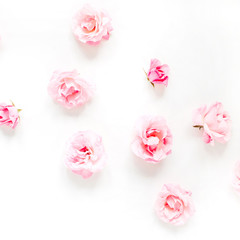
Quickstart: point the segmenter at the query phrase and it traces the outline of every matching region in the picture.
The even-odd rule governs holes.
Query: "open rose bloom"
[[[148,162],[157,163],[164,159],[171,153],[172,143],[172,136],[171,132],[166,123],[165,119],[159,116],[144,116],[137,121],[136,128],[136,136],[132,144],[132,151],[139,157],[143,159]]]
[[[108,40],[110,32],[113,30],[111,23],[111,19],[108,14],[104,11],[95,9],[89,5],[85,5],[82,9],[78,11],[73,20],[73,34],[75,35],[76,39],[83,43],[86,43],[92,45],[96,45],[100,43],[102,39]]]
[[[169,72],[169,66],[165,64],[162,65],[160,61],[157,59],[152,59],[151,61],[150,68],[147,74],[147,77],[151,84],[154,86],[154,84],[162,84],[166,86],[166,87],[168,86]]]
[[[178,185],[170,184],[164,184],[159,194],[155,204],[155,209],[158,217],[164,222],[176,225],[183,225],[190,216],[192,216],[195,211],[191,195],[193,194],[191,192],[184,189]]]
[[[68,143],[67,147],[67,151],[65,160],[65,164],[72,172],[82,176],[84,178],[89,178],[95,173],[99,171],[103,168],[105,164],[105,160],[106,156],[102,141],[102,138],[95,133],[91,131],[79,131],[71,137]]]
[[[95,89],[95,86],[91,83],[80,77],[78,72],[75,70],[71,71],[55,71],[53,74],[52,78],[50,80],[48,87],[48,91],[51,97],[56,101],[65,107],[70,109],[71,108],[82,106],[84,104],[89,101],[93,94]]]
[[[233,186],[238,193],[240,194],[240,161],[238,161],[235,165],[234,173]]]
[[[15,107],[14,104],[8,105],[10,104],[1,103],[0,106],[0,125],[6,125],[12,128],[13,130],[16,127],[19,122],[19,112],[20,110]]]
[[[231,122],[230,117],[226,111],[224,111],[222,103],[218,102],[216,102],[216,103],[209,106],[204,105],[196,110],[194,113],[193,120],[193,127],[195,127],[203,130],[203,140],[205,143],[209,143],[213,145],[215,140],[216,141],[222,143],[223,143],[227,142],[230,138],[230,126]]]

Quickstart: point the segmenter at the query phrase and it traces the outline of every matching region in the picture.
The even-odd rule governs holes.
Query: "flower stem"
[[[204,127],[201,125],[194,125],[193,127],[201,129]]]
[[[145,70],[143,68],[143,70],[146,75],[147,79],[151,84],[154,88],[155,87],[153,83],[149,80],[148,76]]]

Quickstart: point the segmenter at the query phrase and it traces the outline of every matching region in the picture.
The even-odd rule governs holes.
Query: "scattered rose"
[[[0,106],[0,125],[6,125],[12,128],[13,130],[16,127],[19,121],[19,113],[21,110],[22,109],[17,109],[13,103],[11,104],[1,103]]]
[[[213,145],[215,140],[218,142],[223,143],[227,142],[230,138],[230,117],[227,112],[223,110],[223,105],[219,102],[214,103],[216,104],[212,104],[209,108],[205,105],[199,108],[194,112],[193,121],[194,127],[198,128],[203,130],[203,140],[205,143],[209,143]]]
[[[172,143],[172,136],[171,132],[166,123],[165,119],[159,116],[144,116],[139,119],[136,126],[136,136],[132,144],[132,151],[139,157],[143,159],[148,162],[157,163],[164,159],[171,153]]]
[[[162,84],[166,86],[166,87],[168,86],[169,72],[169,66],[165,64],[162,65],[160,61],[157,59],[151,59],[150,69],[149,70],[147,74],[146,72],[147,78],[154,87],[154,84]]]
[[[69,141],[67,147],[67,152],[65,162],[65,164],[72,172],[82,176],[84,178],[89,178],[95,173],[99,171],[103,168],[105,164],[105,160],[106,156],[102,141],[102,138],[93,132],[88,130],[89,131],[80,131],[73,135]]]
[[[170,184],[164,184],[158,196],[157,200],[155,204],[155,208],[157,215],[162,221],[175,225],[183,225],[190,216],[192,216],[195,211],[191,195],[193,194],[191,192],[184,189],[178,185]]]
[[[93,84],[80,77],[79,74],[76,70],[72,70],[74,71],[55,71],[49,83],[48,90],[49,93],[52,98],[59,103],[65,107],[70,109],[70,108],[82,106],[84,104],[88,101],[89,101],[92,96],[94,92],[94,88],[95,88]]]
[[[240,161],[238,161],[235,165],[234,173],[233,186],[238,193],[240,193]]]
[[[109,38],[110,33],[113,29],[111,23],[111,19],[107,13],[103,10],[99,10],[95,9],[89,5],[85,5],[82,9],[78,11],[73,20],[73,34],[75,35],[76,39],[83,43],[86,43],[92,45],[96,45],[100,43],[102,39],[104,39],[108,40]]]

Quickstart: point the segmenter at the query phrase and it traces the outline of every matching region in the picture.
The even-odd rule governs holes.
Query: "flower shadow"
[[[74,183],[74,185],[80,188],[89,188],[91,189],[95,187],[99,182],[101,177],[101,173],[97,173],[93,174],[90,178],[86,179],[83,179],[81,175],[76,175],[78,174],[72,173],[69,169],[65,169],[67,177],[70,181]]]
[[[92,45],[86,44],[79,42],[75,37],[76,49],[77,47],[79,51],[85,55],[88,59],[92,59],[96,57],[99,51],[100,47],[100,45],[101,43],[97,45]]]
[[[174,235],[179,233],[179,231],[184,231],[182,230],[186,229],[189,224],[188,220],[185,224],[181,225],[175,225],[168,223],[165,222],[160,220],[157,216],[156,213],[154,213],[155,217],[155,221],[157,221],[159,225],[162,225],[160,226],[165,228],[163,229],[165,229],[173,234],[174,234]]]
[[[59,106],[59,111],[61,111],[64,115],[73,116],[77,116],[81,114],[82,114],[83,111],[84,113],[85,106],[80,106],[82,107],[76,108],[68,109],[61,106]]]
[[[155,85],[154,88],[154,92],[157,96],[161,97],[165,94],[165,90],[166,86],[162,84],[158,85]]]
[[[221,156],[223,155],[227,147],[228,143],[223,144],[216,142],[215,141],[214,146],[210,145],[211,144],[207,144],[203,143],[205,144],[204,147],[207,152],[214,155]]]
[[[2,126],[1,125],[1,129],[0,127],[2,133],[6,136],[12,137],[13,136],[16,134],[16,129],[13,129],[8,126],[4,126],[6,125]]]
[[[139,158],[132,153],[131,154],[131,159],[132,159],[134,164],[140,172],[141,172],[147,177],[151,177],[156,175],[159,174],[160,169],[162,164],[162,162],[154,164],[147,162],[144,160],[140,158]]]
[[[52,105],[53,110],[59,112],[60,114],[64,114],[66,116],[77,116],[81,114],[83,113],[81,112],[84,112],[86,105],[92,104],[91,103],[91,99],[89,102],[79,107],[74,108],[70,109],[68,109],[58,103],[54,101],[51,101],[51,104],[49,100],[48,102],[48,107],[50,103],[50,105]]]

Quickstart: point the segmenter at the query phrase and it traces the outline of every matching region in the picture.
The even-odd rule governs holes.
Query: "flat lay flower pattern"
[[[131,146],[132,152],[139,158],[149,163],[155,164],[159,163],[165,159],[172,153],[173,141],[172,133],[166,121],[162,116],[147,115],[139,118],[136,124],[135,134]],[[76,132],[67,142],[64,162],[65,166],[73,173],[79,175],[84,179],[88,179],[94,174],[102,170],[105,166],[107,157],[101,136],[90,130]],[[95,92],[95,84],[85,78],[81,77],[78,71],[74,70],[64,71],[60,70],[54,71],[48,85],[48,92],[52,99],[67,109],[81,107],[91,100]],[[159,219],[164,222],[174,225],[184,225],[189,219],[195,213],[195,209],[192,197],[192,192],[177,184],[164,184],[161,189],[157,197],[155,204],[155,211]],[[86,3],[73,17],[72,30],[74,37],[80,42],[86,45],[98,45],[104,40],[109,40],[111,32],[113,31],[112,20],[108,13],[104,10],[95,8]],[[203,141],[207,144],[213,145],[217,142],[222,143],[226,143],[230,140],[231,134],[231,118],[221,102],[216,102],[210,105],[203,105],[195,110],[193,116],[193,127],[198,129],[202,135]],[[152,86],[161,85],[168,86],[170,75],[170,67],[166,64],[162,64],[160,60],[153,58],[150,62],[150,66],[147,72],[144,70],[147,79]],[[19,113],[21,109],[16,108],[14,104],[0,103],[0,126],[5,125],[13,129],[17,127],[20,118]],[[240,194],[240,160],[235,165],[232,184],[236,191]],[[109,82],[109,86],[117,84],[118,80],[111,75]],[[97,113],[105,114],[104,109],[98,108]],[[86,54],[88,59],[94,58],[95,54]],[[128,28],[134,28],[128,19]],[[125,101],[121,101],[121,106],[124,110]],[[129,41],[129,34],[122,35]],[[118,148],[122,151],[123,147],[116,143]],[[110,65],[105,68],[105,74],[108,69]],[[185,74],[187,71],[187,67],[183,69]],[[183,146],[183,151],[187,151],[187,148]],[[131,70],[135,72],[134,67],[131,66]],[[120,106],[113,105],[115,109]],[[112,95],[108,95],[110,101]],[[154,95],[154,101],[158,98]],[[178,83],[182,84],[181,78]],[[122,117],[126,116],[123,111]],[[124,53],[125,58],[128,53]],[[106,63],[103,58],[102,63]],[[100,69],[95,68],[96,72]],[[129,77],[127,72],[125,76]],[[101,74],[101,70],[97,74]],[[177,103],[174,107],[178,107]]]

